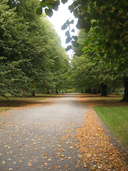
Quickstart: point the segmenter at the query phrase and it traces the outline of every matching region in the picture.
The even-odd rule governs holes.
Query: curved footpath
[[[74,136],[77,128],[82,126],[83,122],[84,122],[83,117],[86,117],[87,107],[77,102],[76,99],[77,96],[73,95],[69,95],[67,96],[61,97],[49,100],[49,102],[53,101],[47,105],[39,107],[30,108],[8,111],[0,114],[0,170],[3,171],[13,170],[16,171],[42,171],[53,170],[72,171],[79,170],[77,171],[86,170],[90,170],[89,168],[84,166],[81,161],[81,155],[79,154],[79,150],[75,148],[74,144],[77,144],[77,140]]]

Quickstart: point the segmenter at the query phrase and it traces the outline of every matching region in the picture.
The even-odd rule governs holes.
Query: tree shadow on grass
[[[67,97],[73,97],[78,95],[74,94],[76,95],[72,94],[64,94],[58,95],[54,94],[56,95],[45,95],[37,96],[31,97],[33,96],[25,97],[9,97],[9,100],[5,99],[1,99],[0,102],[0,108],[4,108],[7,107],[11,108],[16,107],[31,107],[44,105],[48,105],[53,103],[54,101],[54,99],[58,98]],[[50,100],[51,98],[52,100]]]
[[[128,102],[121,102],[122,96],[115,95],[111,95],[107,96],[104,97],[98,94],[94,95],[88,94],[84,95],[86,94],[82,95],[79,95],[78,100],[79,102],[90,107],[97,106],[124,106],[128,107]]]
[[[48,105],[52,103],[51,101],[45,100],[39,100],[41,101],[37,100],[39,101],[24,100],[0,100],[0,108],[7,108],[5,107],[10,108],[14,108],[29,107],[37,107],[35,106],[39,107],[38,106]]]

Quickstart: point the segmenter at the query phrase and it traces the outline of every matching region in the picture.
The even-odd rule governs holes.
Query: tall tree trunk
[[[95,89],[91,90],[93,91],[93,94],[97,94],[97,90]]]
[[[34,98],[35,96],[35,90],[33,90],[32,95]]]
[[[48,88],[47,90],[47,94],[50,94],[50,90]]]
[[[99,94],[101,93],[101,89],[99,88],[97,91],[98,95]]]
[[[58,94],[57,88],[56,90],[56,94]]]
[[[124,87],[125,89],[124,94],[124,98],[120,101],[124,102],[128,102],[128,76],[125,76],[124,81]]]
[[[86,93],[92,94],[92,89],[90,88],[86,90]]]
[[[107,85],[106,85],[102,83],[101,86],[101,96],[107,96],[108,92],[107,94]]]

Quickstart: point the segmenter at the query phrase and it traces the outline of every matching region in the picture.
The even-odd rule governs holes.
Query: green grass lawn
[[[0,112],[9,110],[12,109],[8,107],[6,108],[0,108]]]
[[[117,136],[117,138],[126,149],[128,150],[128,107],[121,107],[115,106],[117,107],[111,106],[97,106],[93,107],[96,112],[100,117],[106,125],[111,131],[116,138]]]

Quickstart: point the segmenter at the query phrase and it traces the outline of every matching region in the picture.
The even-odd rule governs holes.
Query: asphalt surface
[[[25,171],[60,170],[64,171],[87,170],[87,168],[83,168],[79,157],[79,153],[73,144],[77,143],[74,137],[75,131],[78,127],[82,125],[83,121],[83,116],[85,116],[87,108],[81,104],[77,103],[75,95],[70,95],[59,98],[52,99],[48,102],[53,102],[44,106],[17,110],[7,111],[6,113],[0,114],[0,171],[6,171],[10,170],[19,171]]]

